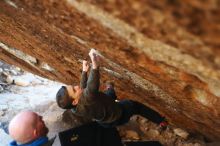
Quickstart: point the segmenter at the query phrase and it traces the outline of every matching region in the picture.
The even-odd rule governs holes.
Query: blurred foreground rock
[[[190,134],[185,131],[179,128],[175,128],[174,131],[175,134],[183,138],[183,139],[187,139],[189,135]]]

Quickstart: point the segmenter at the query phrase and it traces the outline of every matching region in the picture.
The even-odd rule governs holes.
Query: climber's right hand
[[[89,55],[91,59],[92,63],[92,67],[93,69],[97,69],[99,65],[100,58],[96,50],[92,48],[89,53]]]

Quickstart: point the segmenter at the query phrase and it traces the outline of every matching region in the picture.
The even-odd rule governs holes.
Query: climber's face
[[[79,99],[82,93],[82,89],[78,86],[79,85],[75,86],[70,85],[65,88],[67,88],[68,94],[72,99],[73,100],[72,104],[74,105],[78,104]]]

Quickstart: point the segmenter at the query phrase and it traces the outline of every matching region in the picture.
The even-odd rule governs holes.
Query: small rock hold
[[[174,135],[172,132],[168,131],[166,131],[166,133],[167,137],[171,139]]]
[[[3,116],[5,114],[1,109],[0,112],[0,116]]]
[[[0,94],[4,89],[1,85],[0,88]]]
[[[29,82],[19,79],[15,79],[14,82],[16,85],[20,86],[24,86],[24,87],[29,85]]]
[[[4,69],[5,72],[9,72],[9,69],[5,68]]]
[[[159,131],[154,129],[150,129],[148,132],[150,136],[151,135],[152,137],[156,137],[161,133]]]
[[[143,119],[139,120],[139,123],[142,124],[146,124],[148,121],[148,119],[142,118]]]
[[[179,128],[177,128],[173,130],[175,134],[183,138],[183,139],[187,139],[189,135],[189,133]]]
[[[140,126],[141,131],[145,132],[149,130],[149,127],[145,126]]]
[[[204,146],[198,143],[196,143],[192,146]]]
[[[12,84],[13,83],[13,79],[9,74],[6,78],[6,81],[8,84]]]
[[[130,130],[129,130],[125,132],[125,137],[128,139],[137,140],[141,139],[140,138],[137,132]]]
[[[17,75],[18,73],[14,70],[10,70],[10,73],[13,75]]]
[[[138,116],[132,116],[130,120],[133,121],[137,121],[138,120]]]
[[[21,70],[22,72],[21,68],[17,67],[15,69],[20,72]]]
[[[5,103],[4,106],[2,103],[0,106],[0,110],[2,110],[3,111],[8,109],[8,107]]]
[[[9,75],[9,74],[3,71],[2,74],[5,78]]]
[[[220,146],[220,141],[215,142],[207,143],[206,146]]]

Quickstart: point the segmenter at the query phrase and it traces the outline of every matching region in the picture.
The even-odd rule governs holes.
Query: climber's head
[[[75,86],[69,85],[67,86],[62,86],[59,90],[56,95],[56,99],[58,106],[64,109],[70,109],[77,105],[80,98],[81,93],[82,95],[82,90],[79,86]]]

